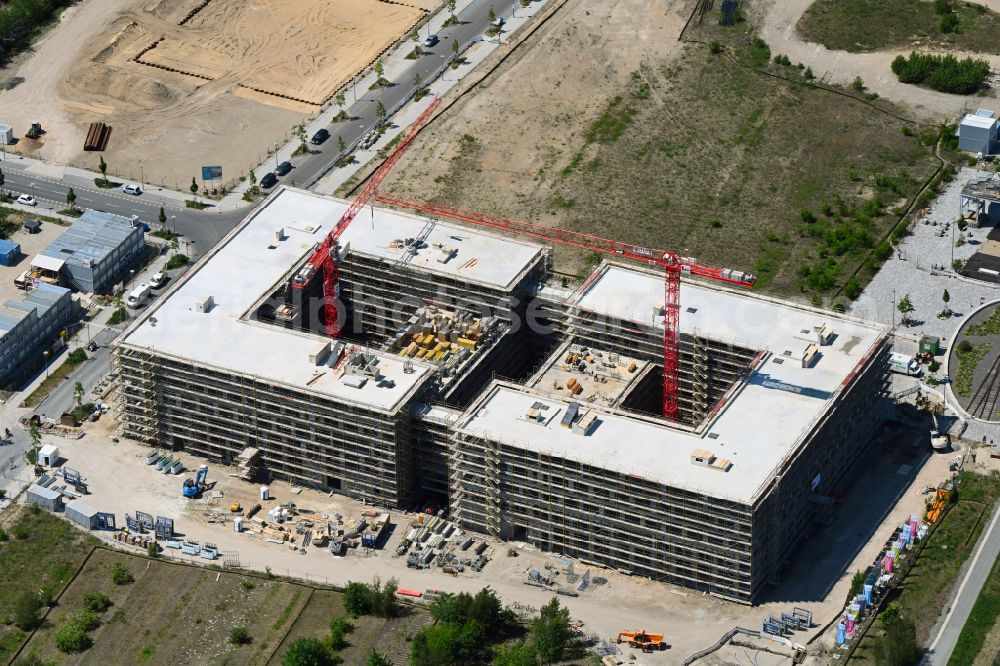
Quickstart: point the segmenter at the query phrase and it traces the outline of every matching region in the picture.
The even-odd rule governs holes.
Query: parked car
[[[275,172],[276,176],[284,176],[292,170],[292,166],[290,162],[284,161],[277,166]]]
[[[142,190],[139,185],[131,184],[127,184],[123,186],[122,191],[125,193],[135,195],[142,195]]]
[[[164,286],[168,280],[168,276],[163,272],[158,272],[152,276],[149,283],[152,288],[158,289]]]
[[[435,34],[430,34],[424,41],[424,47],[429,48],[433,47],[439,43],[439,37]]]
[[[326,141],[330,137],[330,133],[326,128],[321,128],[315,132],[311,139],[311,143],[318,145]]]
[[[273,187],[278,183],[277,178],[273,172],[269,172],[263,176],[260,181],[260,187],[266,189]]]
[[[36,206],[38,201],[32,196],[27,194],[23,194],[18,197],[16,201],[18,204],[30,206]]]

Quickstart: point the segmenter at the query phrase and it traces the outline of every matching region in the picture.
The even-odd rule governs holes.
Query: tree
[[[346,150],[346,145],[343,138],[340,136],[338,136],[338,151],[343,154]]]
[[[15,600],[12,613],[14,624],[23,631],[30,631],[37,627],[41,619],[40,613],[41,603],[36,594],[26,590],[20,593]]]
[[[82,406],[85,393],[84,387],[80,381],[77,381],[74,385],[73,392],[74,400],[78,408]]]
[[[2,198],[3,194],[3,186],[5,182],[5,177],[1,169],[0,172],[0,198]]]
[[[859,281],[856,276],[852,276],[845,285],[844,290],[845,295],[852,300],[856,300],[862,291],[862,288]]]
[[[453,57],[457,57],[460,47],[459,43],[457,39],[454,39],[451,46],[451,50],[453,54]]]
[[[890,602],[880,614],[879,619],[882,629],[887,630],[896,622],[900,620],[902,612],[902,607],[896,602]]]
[[[164,208],[161,206],[159,209],[158,220],[161,225],[165,225],[167,221],[167,217]]]
[[[135,579],[128,569],[123,564],[117,563],[109,567],[110,576],[114,584],[119,585],[125,585],[133,583]]]
[[[392,663],[386,656],[379,654],[373,649],[369,655],[365,663],[365,666],[392,666]]]
[[[197,184],[196,179],[197,178],[193,177],[190,185],[189,188],[192,193],[193,194],[197,194],[199,188]]]
[[[414,85],[415,89],[419,90],[421,86],[422,82],[422,79],[419,73],[420,72],[415,72],[414,75]]]
[[[334,650],[340,650],[347,646],[346,635],[352,631],[354,627],[350,622],[342,618],[338,618],[330,622],[330,632],[328,646]]]
[[[384,73],[384,68],[381,60],[380,59],[376,61],[374,66],[374,70],[378,78],[381,79]]]
[[[99,156],[99,169],[102,175],[102,181],[107,184],[107,170],[108,166],[103,158],[103,156]]]
[[[491,23],[495,23],[497,19],[497,16],[492,6],[489,8],[488,15],[488,19]]]
[[[533,621],[532,632],[533,643],[540,663],[545,664],[556,662],[561,660],[565,649],[572,635],[569,625],[569,609],[561,608],[557,598],[553,597],[551,601],[541,608],[538,617]]]
[[[905,326],[909,319],[908,314],[914,311],[914,307],[907,294],[897,303],[897,308],[903,316],[903,323]]]
[[[71,210],[75,210],[75,202],[77,197],[72,187],[70,187],[66,194],[66,202]]]
[[[41,447],[41,432],[37,425],[33,424],[29,428],[29,435],[31,443],[30,449],[25,453],[25,457],[29,464],[33,465],[37,464],[39,450]]]
[[[448,0],[447,5],[448,10],[453,17],[454,17],[455,12],[457,4],[456,0]]]
[[[853,89],[860,92],[864,90],[864,84],[863,80],[860,76],[856,76],[851,84]]]
[[[380,121],[380,122],[384,122],[387,114],[387,112],[381,100],[378,100],[376,108],[376,113]]]
[[[358,617],[369,612],[368,595],[367,587],[364,583],[354,582],[349,582],[343,594],[343,601],[345,610],[351,617]]]
[[[863,591],[864,584],[867,577],[864,571],[856,571],[852,576],[850,592],[849,593],[849,597],[854,598],[855,596]]]
[[[942,295],[942,299],[945,304],[949,303],[950,299],[950,295],[947,289],[945,289]]]
[[[292,642],[282,659],[283,666],[334,666],[337,662],[319,640],[309,637],[302,637]]]

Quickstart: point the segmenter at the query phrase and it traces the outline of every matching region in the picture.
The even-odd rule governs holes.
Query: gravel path
[[[909,84],[901,84],[891,70],[890,64],[898,54],[909,54],[909,49],[860,53],[832,50],[816,43],[804,41],[796,29],[799,19],[814,0],[769,0],[763,8],[763,20],[761,26],[761,36],[770,46],[772,52],[786,54],[794,64],[800,62],[812,68],[818,78],[841,85],[849,85],[855,76],[861,76],[868,90],[893,101],[907,105],[921,118],[952,120],[961,113],[981,106],[996,107],[999,101],[994,90],[973,97],[946,94]],[[994,71],[1000,69],[1000,56],[956,53],[957,56],[972,55],[989,60]],[[980,4],[1000,11],[1000,0],[980,0]]]
[[[912,321],[910,326],[897,328],[897,333],[907,336],[936,335],[947,341],[964,321],[967,314],[983,303],[1000,298],[1000,285],[987,283],[958,275],[951,270],[952,257],[965,261],[980,248],[987,236],[989,228],[968,229],[964,232],[967,243],[959,247],[953,247],[952,234],[958,239],[960,233],[953,223],[960,217],[960,193],[962,185],[971,179],[986,176],[987,172],[965,168],[935,202],[928,216],[921,218],[912,228],[910,233],[897,248],[897,253],[889,259],[850,309],[851,314],[889,324],[899,324],[901,316],[894,304],[907,294],[915,309],[909,316]],[[944,309],[943,292],[947,289],[951,297],[949,305],[954,314],[950,319],[940,319],[936,316]]]

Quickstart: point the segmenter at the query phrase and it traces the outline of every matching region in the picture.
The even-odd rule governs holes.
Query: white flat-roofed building
[[[506,382],[497,382],[474,402],[454,429],[456,452],[452,460],[452,510],[465,527],[509,539],[526,540],[542,548],[712,592],[742,602],[754,600],[811,520],[819,516],[859,459],[880,416],[873,406],[884,392],[888,328],[751,294],[684,282],[681,291],[681,332],[686,338],[686,374],[698,363],[694,340],[722,341],[720,348],[702,348],[709,365],[721,365],[723,356],[751,359],[700,419],[680,427],[630,411],[580,403],[579,409],[597,413],[586,435],[561,423],[571,404]],[[570,302],[571,320],[591,327],[580,331],[587,339],[618,336],[623,347],[638,339],[662,352],[663,276],[606,264]]]

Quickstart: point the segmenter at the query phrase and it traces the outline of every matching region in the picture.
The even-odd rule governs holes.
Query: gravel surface
[[[958,275],[951,270],[952,257],[965,261],[975,253],[986,239],[989,228],[967,228],[964,234],[967,242],[960,247],[953,247],[952,234],[956,240],[961,233],[953,224],[960,216],[960,192],[963,185],[971,179],[991,175],[987,172],[964,168],[944,193],[934,203],[928,215],[919,219],[908,235],[850,309],[850,314],[884,323],[899,324],[901,316],[894,305],[907,294],[914,306],[909,327],[898,326],[896,333],[909,336],[936,335],[947,341],[964,321],[965,315],[983,303],[1000,298],[1000,285],[991,284]],[[951,297],[948,305],[955,314],[950,318],[940,320],[937,315],[944,309],[942,294],[947,289]]]

